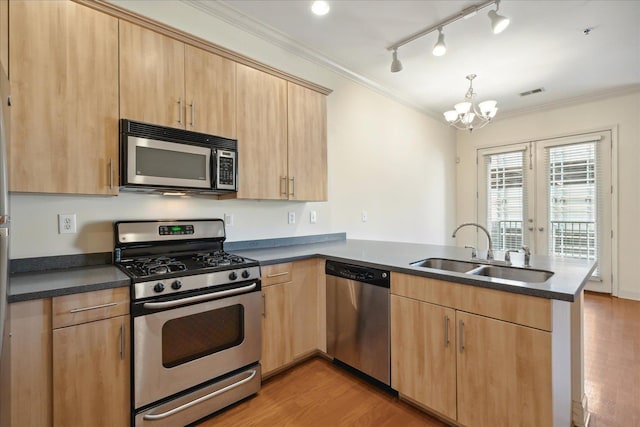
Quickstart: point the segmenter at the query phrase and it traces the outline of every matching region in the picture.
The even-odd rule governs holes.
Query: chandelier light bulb
[[[491,117],[495,116],[495,111],[497,110],[496,106],[497,102],[494,100],[488,100],[482,102],[478,104],[480,111],[481,115],[485,116],[486,117]]]
[[[434,56],[443,56],[446,52],[447,50],[446,45],[444,39],[444,35],[441,28],[439,28],[438,31],[439,33],[438,38],[436,44],[435,44],[432,52]]]
[[[458,115],[457,111],[453,110],[450,110],[443,113],[447,122],[451,123],[456,121],[458,119]]]

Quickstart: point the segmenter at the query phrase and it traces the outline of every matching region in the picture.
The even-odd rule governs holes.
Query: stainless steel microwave
[[[237,192],[237,175],[238,169],[237,140],[184,130],[153,125],[124,119],[120,120],[120,169],[121,189],[125,190],[147,192],[179,192],[211,194]]]

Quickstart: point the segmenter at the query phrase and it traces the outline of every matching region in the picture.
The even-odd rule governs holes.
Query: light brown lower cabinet
[[[129,426],[130,402],[129,383],[129,316],[125,315],[53,330],[53,426]]]
[[[510,310],[497,303],[504,292],[470,289],[461,285],[393,273],[392,278],[392,292],[411,293],[413,297],[391,294],[392,387],[405,397],[464,426],[475,427],[514,426],[553,426],[553,404],[551,332],[460,310],[471,301],[496,316],[511,316]],[[538,301],[522,295],[522,309],[537,307]],[[442,301],[454,307],[442,306]]]
[[[262,269],[263,319],[262,326],[262,352],[261,361],[263,376],[267,375],[289,364],[295,360],[310,354],[318,349],[318,336],[319,332],[318,313],[318,283],[321,273],[319,269],[320,261],[316,259],[310,259],[301,261],[265,266]]]

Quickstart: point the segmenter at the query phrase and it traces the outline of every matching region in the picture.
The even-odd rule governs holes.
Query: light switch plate
[[[230,226],[228,227],[234,226],[234,215],[232,214],[224,214],[224,218],[225,226]]]
[[[315,211],[311,211],[310,214],[310,222],[311,224],[315,224],[317,221],[317,212]]]
[[[295,224],[295,212],[291,211],[292,212],[288,212],[288,224]]]

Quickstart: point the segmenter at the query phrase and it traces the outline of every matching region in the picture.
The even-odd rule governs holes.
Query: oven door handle
[[[200,302],[226,296],[230,296],[253,290],[257,287],[257,283],[253,283],[247,286],[211,293],[163,302],[152,302],[144,303],[143,306],[146,309],[159,309],[170,308],[196,302]]]
[[[156,420],[160,420],[168,417],[189,408],[202,402],[217,396],[240,386],[252,380],[256,376],[257,371],[253,369],[248,377],[208,394],[187,403],[165,412],[157,414],[147,414],[143,416],[143,419],[152,421]]]

